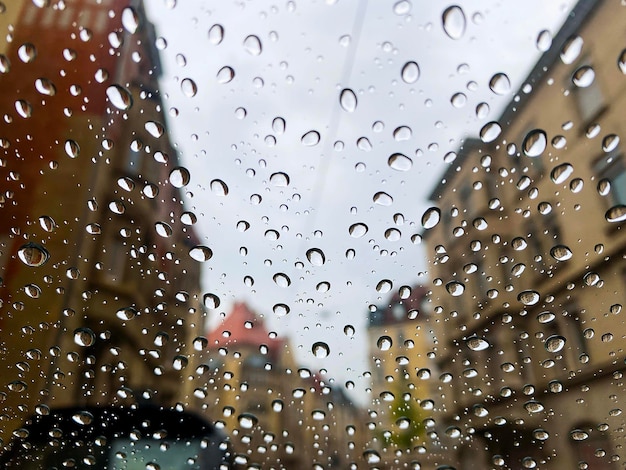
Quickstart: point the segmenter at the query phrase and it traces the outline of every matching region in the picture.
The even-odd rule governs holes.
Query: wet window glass
[[[161,0],[0,0],[0,463],[3,468],[102,468],[125,469],[205,468],[618,469],[623,467],[626,261],[626,157],[624,152],[626,93],[626,7],[619,1],[439,2],[356,0],[203,1]]]

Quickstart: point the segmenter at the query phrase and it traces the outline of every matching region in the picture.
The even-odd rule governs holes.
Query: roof
[[[246,345],[254,347],[265,345],[272,351],[276,351],[284,345],[283,339],[272,338],[262,319],[243,302],[237,302],[228,316],[223,320],[221,324],[210,332],[208,336],[209,344],[209,349],[213,349],[221,347],[226,347],[230,345]]]

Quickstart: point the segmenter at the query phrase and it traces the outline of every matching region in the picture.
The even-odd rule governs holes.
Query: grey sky
[[[265,318],[270,328],[290,336],[302,363],[314,370],[324,367],[340,383],[355,380],[357,396],[363,399],[368,382],[361,374],[369,369],[366,325],[368,304],[383,302],[403,284],[429,283],[423,247],[411,243],[411,236],[421,230],[420,217],[429,204],[424,199],[444,170],[443,155],[456,149],[464,137],[472,136],[508,102],[537,57],[536,37],[544,28],[555,34],[573,1],[491,2],[459,2],[466,16],[466,30],[460,39],[454,41],[443,32],[441,14],[450,4],[443,2],[352,1],[244,2],[179,2],[150,0],[146,3],[159,33],[168,43],[162,51],[164,104],[172,112],[169,122],[172,138],[192,176],[186,201],[198,217],[197,229],[205,243],[213,249],[214,257],[205,266],[204,289],[223,300],[218,312],[228,312],[234,300],[244,300]],[[511,92],[500,97],[489,90],[489,81],[495,73],[506,73],[512,81]],[[402,153],[414,161],[410,171],[398,171],[387,166],[391,154]],[[411,60],[419,64],[420,78],[410,85],[401,79],[402,66]],[[358,104],[352,113],[340,108],[339,95],[347,87],[356,93]],[[328,342],[332,353],[325,360],[313,357],[310,345],[319,340]],[[325,253],[326,263],[316,267],[307,260],[306,251],[317,247]],[[263,52],[253,56],[243,44],[249,35],[259,37]],[[217,23],[225,29],[221,44],[210,43],[208,30]],[[304,146],[300,137],[313,129],[322,136],[318,145]],[[369,230],[362,238],[351,238],[348,229],[354,223],[366,224]],[[197,95],[188,98],[180,87],[186,77],[196,83]],[[233,81],[221,84],[217,73],[227,65],[236,72]],[[381,191],[393,197],[393,203],[387,207],[373,202],[373,195]],[[381,294],[375,290],[381,278],[393,281],[393,292]],[[475,108],[482,101],[492,108],[486,119],[476,119]],[[222,196],[211,190],[213,180],[222,180],[228,187],[228,195]],[[394,139],[393,130],[404,125],[412,130],[407,140]],[[468,97],[465,106],[456,109],[449,100],[457,92]],[[290,176],[288,186],[275,185],[270,176],[281,172]],[[292,285],[283,288],[272,279],[277,272],[288,275]],[[278,302],[290,306],[290,314],[280,317],[271,310]],[[393,227],[401,232],[400,240],[387,240],[384,232]],[[271,125],[276,117],[283,118],[287,126],[282,134]],[[342,330],[347,323],[357,328],[354,338],[347,338]],[[326,280],[332,286],[328,292],[317,292],[316,285]],[[246,233],[236,230],[238,220],[251,224]],[[363,24],[354,21],[359,8],[365,8]],[[368,139],[372,149],[356,144],[362,136]],[[347,249],[355,249],[356,255],[351,261],[344,257]],[[245,108],[246,118],[239,119],[236,109]],[[251,287],[243,283],[246,275],[255,280]],[[394,214],[402,214],[403,222],[394,221]],[[263,199],[257,204],[251,201],[257,194]]]

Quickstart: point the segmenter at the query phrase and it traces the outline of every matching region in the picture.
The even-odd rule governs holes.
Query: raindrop
[[[206,308],[211,309],[216,309],[220,306],[221,302],[219,297],[215,294],[211,293],[206,293],[203,297],[203,303]]]
[[[375,450],[373,449],[368,449],[363,452],[363,458],[365,459],[366,463],[371,465],[373,464],[377,464],[381,462],[381,457],[379,453]]]
[[[552,353],[556,353],[561,351],[565,347],[566,340],[563,336],[557,335],[551,335],[546,339],[545,344],[545,348],[548,352]]]
[[[363,223],[355,223],[350,226],[348,231],[350,235],[354,238],[359,238],[365,235],[368,231],[368,226]]]
[[[39,78],[35,80],[35,87],[38,92],[43,95],[50,96],[54,96],[56,93],[56,88],[54,84],[49,80],[45,78]]]
[[[393,10],[395,14],[401,16],[406,14],[410,12],[412,5],[410,1],[406,0],[400,0],[395,3],[393,7]]]
[[[490,345],[486,339],[476,336],[472,336],[466,340],[466,344],[468,348],[474,351],[482,351],[488,349]]]
[[[187,185],[190,181],[191,177],[189,172],[186,168],[182,167],[176,167],[170,172],[169,177],[169,181],[171,185],[177,188],[181,188]]]
[[[36,299],[40,297],[42,292],[40,287],[35,284],[27,284],[24,288],[24,292],[30,297]]]
[[[306,251],[306,256],[309,262],[314,266],[321,266],[325,264],[325,256],[321,249],[313,248]]]
[[[552,44],[552,37],[551,33],[547,30],[542,30],[538,35],[536,41],[536,45],[538,50],[542,52],[548,51]]]
[[[23,118],[30,118],[32,115],[32,107],[27,101],[23,100],[17,100],[15,103],[15,108],[19,115]]]
[[[95,333],[89,328],[82,327],[74,330],[74,342],[78,345],[84,347],[88,347],[93,345],[96,339]]]
[[[523,305],[530,306],[534,305],[538,303],[540,299],[539,293],[533,290],[526,290],[519,293],[517,298]]]
[[[39,267],[46,263],[50,257],[49,252],[42,246],[33,242],[29,242],[19,248],[18,252],[18,256],[21,261],[28,266],[33,267]]]
[[[604,152],[608,153],[616,149],[620,141],[620,139],[618,135],[614,134],[609,134],[603,138],[602,144],[602,148]]]
[[[497,122],[493,121],[484,125],[481,129],[479,134],[481,139],[484,143],[488,143],[492,142],[497,139],[501,132],[501,126]]]
[[[270,183],[277,187],[287,187],[290,183],[290,179],[288,175],[286,173],[282,172],[276,172],[278,173],[273,173],[270,177]]]
[[[376,287],[376,291],[379,293],[387,293],[392,290],[393,285],[392,281],[385,279],[380,281],[379,281]]]
[[[328,345],[324,342],[315,342],[312,346],[312,351],[313,355],[317,358],[323,358],[327,357],[330,353],[330,349]]]
[[[124,28],[127,31],[131,34],[134,34],[138,30],[139,26],[139,17],[135,10],[130,7],[126,7],[122,12],[121,20]]]
[[[524,404],[524,408],[530,413],[536,413],[540,412],[544,410],[544,408],[543,404],[535,400],[530,400]]]
[[[256,426],[258,422],[258,418],[254,415],[250,413],[242,413],[238,418],[239,425],[244,429],[251,429],[255,426]]]
[[[166,238],[170,237],[173,234],[173,230],[171,226],[164,222],[160,221],[155,223],[155,230],[158,235],[162,237]]]
[[[214,45],[219,45],[223,41],[224,35],[224,28],[219,24],[215,24],[209,29],[208,34],[209,42]]]
[[[626,205],[621,205],[621,204],[613,207],[608,210],[605,214],[605,219],[611,223],[622,222],[626,220]]]
[[[276,117],[272,122],[272,128],[274,132],[278,135],[280,135],[284,133],[286,128],[286,124],[285,120],[281,117]]]
[[[465,288],[464,284],[458,281],[451,281],[446,284],[446,289],[450,295],[454,296],[455,297],[461,296],[464,292]]]
[[[54,231],[57,227],[56,223],[52,217],[48,216],[42,216],[38,218],[40,226],[42,227],[42,229],[49,233]]]
[[[4,54],[0,54],[0,73],[8,73],[10,70],[10,62],[8,59]]]
[[[139,313],[136,308],[132,307],[127,307],[117,310],[116,315],[117,318],[124,321],[128,321],[132,319]]]
[[[490,79],[489,86],[492,92],[498,95],[504,95],[510,92],[511,85],[509,79],[507,75],[503,73],[497,73]]]
[[[233,68],[229,66],[223,66],[218,72],[216,76],[218,83],[223,84],[229,83],[233,80],[235,76],[235,72]]]
[[[340,94],[340,104],[343,110],[347,112],[354,112],[356,109],[358,103],[357,98],[354,92],[350,89],[343,89]]]
[[[579,36],[570,36],[566,41],[563,46],[561,50],[560,57],[564,64],[568,65],[574,62],[577,58],[582,50],[583,44],[583,39]]]
[[[581,441],[585,440],[590,436],[587,432],[580,429],[575,429],[570,432],[570,436],[572,440],[577,441]]]
[[[390,336],[388,336],[384,335],[384,336],[379,337],[377,341],[377,347],[382,351],[388,351],[391,347],[393,343],[393,342]]]
[[[228,195],[229,189],[227,185],[222,180],[218,179],[215,179],[210,182],[210,188],[213,193],[214,194],[218,196],[224,196]]]
[[[190,78],[186,78],[181,81],[181,90],[185,96],[191,98],[195,96],[197,92],[197,86],[195,82],[191,79]]]
[[[420,75],[420,69],[418,64],[414,61],[410,61],[405,63],[401,71],[401,76],[403,81],[408,84],[413,84],[419,79]]]
[[[401,231],[395,228],[390,228],[386,230],[385,229],[384,235],[387,240],[392,242],[397,241],[401,239]]]
[[[360,150],[368,152],[372,150],[372,146],[371,143],[367,137],[360,137],[357,141],[357,146]]]
[[[353,337],[355,333],[355,329],[354,326],[350,325],[345,325],[343,330],[345,335],[348,337]]]
[[[441,213],[440,209],[435,207],[430,207],[432,208],[427,209],[422,216],[421,221],[423,228],[428,229],[434,228],[439,222],[441,217]]]
[[[320,136],[319,132],[313,130],[306,133],[301,137],[301,141],[303,145],[308,146],[313,146],[317,145],[320,141]]]
[[[585,88],[590,86],[593,82],[595,78],[595,72],[591,66],[581,66],[576,70],[572,76],[572,81],[577,87],[581,88]]]
[[[262,45],[260,40],[257,36],[253,35],[248,35],[244,40],[243,44],[246,51],[250,54],[254,56],[259,56],[262,52]]]
[[[565,182],[572,174],[574,170],[573,166],[568,163],[564,163],[557,166],[551,171],[550,176],[552,181],[556,184],[561,184]]]
[[[626,49],[623,49],[617,62],[619,70],[624,74],[626,74]]]
[[[71,158],[77,158],[80,152],[80,147],[76,141],[72,140],[66,140],[64,147],[64,149],[67,155]]]
[[[548,311],[545,311],[540,313],[537,317],[537,321],[542,324],[550,323],[552,321],[557,317],[552,312]]]
[[[79,411],[72,416],[72,420],[76,423],[80,425],[88,425],[92,423],[94,419],[94,418],[93,414],[87,411]]]
[[[537,157],[541,155],[545,150],[547,145],[547,135],[542,129],[536,129],[529,132],[525,137],[523,141],[522,147],[524,154],[530,157]]]
[[[279,317],[283,317],[290,313],[290,308],[286,304],[278,303],[273,306],[273,313]]]
[[[393,136],[395,140],[399,142],[409,140],[412,136],[412,130],[410,127],[406,126],[401,126],[396,128],[393,132]]]
[[[384,192],[377,192],[373,197],[373,202],[380,205],[385,206],[390,206],[393,202],[393,198],[388,194]]]
[[[276,273],[273,277],[274,282],[280,287],[281,287],[285,288],[290,286],[291,285],[291,281],[289,277],[286,274],[282,273]]]
[[[115,84],[108,87],[106,91],[107,96],[112,105],[121,110],[127,110],[131,108],[133,104],[133,99],[131,93],[126,89],[119,85]]]
[[[466,26],[466,18],[464,12],[459,6],[454,5],[447,8],[442,15],[442,23],[444,31],[451,39],[456,40],[460,39],[464,34]]]
[[[160,123],[155,121],[147,121],[144,125],[145,130],[151,135],[156,138],[159,138],[164,134],[165,130],[164,126]]]
[[[22,62],[27,63],[33,62],[37,55],[37,51],[34,45],[30,43],[25,43],[18,48],[18,56]]]
[[[316,291],[321,293],[325,293],[329,291],[331,286],[330,283],[326,281],[322,281],[316,285]]]
[[[272,401],[272,410],[275,412],[281,412],[283,409],[284,405],[282,401],[283,400],[277,399]]]
[[[467,98],[465,94],[458,92],[460,93],[455,93],[451,98],[450,103],[451,101],[452,106],[458,109],[464,107],[467,102]]]
[[[200,262],[205,262],[212,258],[213,254],[212,250],[206,246],[198,245],[189,250],[189,256],[193,259]]]
[[[571,259],[573,255],[572,251],[567,246],[563,245],[557,245],[552,247],[550,251],[551,256],[558,261],[565,261]]]

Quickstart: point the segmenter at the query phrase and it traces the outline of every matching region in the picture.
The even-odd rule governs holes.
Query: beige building
[[[140,2],[132,2],[132,21],[121,27],[122,10],[129,2],[93,2],[69,0],[39,7],[33,2],[10,2],[7,6],[11,19],[10,40],[0,48],[9,67],[0,74],[0,113],[5,117],[0,132],[0,176],[3,184],[0,196],[0,360],[0,432],[2,440],[29,415],[62,406],[125,403],[145,399],[164,404],[188,403],[195,387],[183,368],[195,369],[194,340],[204,332],[204,315],[200,299],[200,265],[189,253],[198,243],[181,200],[182,183],[176,180],[177,156],[169,141],[157,81],[160,69],[153,26],[147,21]]]
[[[281,338],[267,329],[262,318],[243,303],[236,303],[231,313],[208,335],[209,345],[204,355],[206,391],[205,410],[230,434],[236,462],[242,468],[310,468],[315,464],[328,468],[350,468],[351,464],[361,462],[366,433],[362,412],[340,389],[330,386],[324,377],[306,368],[298,366],[288,340]]]
[[[431,408],[432,385],[437,376],[436,365],[432,355],[433,339],[427,320],[430,314],[426,288],[419,286],[403,286],[389,300],[387,304],[379,306],[369,312],[368,338],[370,347],[369,357],[372,361],[372,392],[373,400],[370,419],[372,435],[371,450],[377,453],[380,461],[376,468],[400,468],[406,465],[410,467],[418,463],[422,465],[431,460],[435,449],[431,448],[427,433],[432,431]]]
[[[626,331],[623,306],[626,299],[626,163],[622,146],[626,133],[624,111],[626,104],[626,10],[622,2],[580,2],[501,116],[481,129],[481,139],[466,139],[431,197],[440,212],[434,211],[424,234],[431,263],[433,317],[431,322],[438,343],[436,353],[443,377],[434,400],[438,416],[438,441],[450,457],[440,463],[463,468],[563,468],[616,469],[624,466],[624,382]]]

